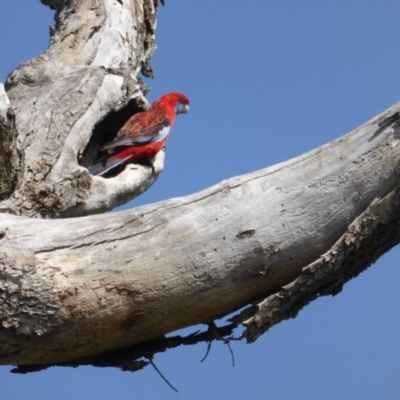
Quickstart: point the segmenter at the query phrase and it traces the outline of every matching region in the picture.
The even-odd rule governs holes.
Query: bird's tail
[[[131,157],[119,158],[113,157],[107,158],[107,156],[103,157],[96,163],[90,167],[88,169],[91,175],[96,176],[101,176],[105,174],[110,170],[115,167],[123,163],[129,159]]]

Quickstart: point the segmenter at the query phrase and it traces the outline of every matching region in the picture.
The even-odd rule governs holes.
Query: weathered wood
[[[89,0],[85,1],[41,0],[56,11],[56,25],[52,31],[50,46],[46,53],[20,66],[7,77],[6,92],[0,87],[0,224],[0,363],[33,366],[66,363],[72,365],[87,364],[124,366],[133,369],[143,366],[139,358],[181,343],[176,337],[168,341],[157,338],[178,328],[211,321],[249,304],[258,303],[236,316],[234,321],[246,324],[245,337],[251,342],[276,322],[295,315],[300,308],[320,295],[338,292],[343,283],[358,273],[400,240],[399,205],[399,104],[350,134],[316,150],[282,164],[223,182],[197,194],[115,214],[54,220],[38,218],[73,217],[103,212],[127,201],[147,189],[163,169],[164,152],[160,152],[153,165],[130,165],[112,178],[91,177],[86,168],[97,155],[97,148],[112,137],[131,114],[146,108],[145,89],[137,76],[139,72],[151,76],[150,59],[155,47],[154,38],[156,0]],[[101,354],[138,343],[127,356],[117,351],[110,357]],[[231,332],[230,325],[218,333]],[[189,337],[187,343],[200,338]]]
[[[32,217],[55,217],[99,213],[113,208],[140,194],[154,182],[163,168],[163,157],[159,158],[156,167],[138,165],[126,171],[123,177],[113,180],[92,179],[86,168],[80,166],[83,152],[95,154],[100,144],[110,139],[131,114],[147,107],[147,101],[143,98],[144,86],[137,77],[140,72],[146,75],[152,75],[149,61],[154,51],[155,7],[153,0],[131,0],[122,2],[110,0],[61,1],[43,1],[57,10],[49,48],[44,54],[20,66],[10,74],[6,81],[5,86],[15,114],[16,146],[20,151],[20,157],[13,157],[9,180],[15,177],[15,171],[21,171],[16,183],[17,187],[0,207],[4,209],[11,209],[15,213]]]
[[[57,363],[87,356],[154,338],[182,327],[210,321],[274,292],[297,278],[304,269],[330,250],[337,240],[346,233],[349,225],[371,205],[378,206],[377,200],[396,191],[399,183],[399,125],[397,117],[389,118],[400,111],[400,104],[348,135],[302,156],[270,168],[231,179],[197,194],[114,214],[62,220],[38,220],[4,214],[0,216],[1,246],[5,282],[11,280],[12,286],[3,285],[0,298],[3,328],[0,332],[0,362],[23,364]],[[365,230],[353,231],[352,241],[367,234]],[[352,260],[364,260],[356,245]],[[393,245],[393,238],[379,237],[380,246],[385,240]],[[376,220],[374,225],[389,224],[387,220]],[[307,297],[307,284],[301,288]],[[373,238],[372,228],[368,234]]]
[[[16,134],[14,120],[14,113],[10,106],[10,102],[4,89],[4,85],[0,82],[0,155],[1,153],[0,162],[0,200],[7,199],[15,188],[17,181],[18,168],[16,167],[19,157],[16,147]]]

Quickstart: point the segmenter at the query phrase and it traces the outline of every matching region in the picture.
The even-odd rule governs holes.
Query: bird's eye
[[[181,103],[184,103],[185,102],[185,98],[184,100],[183,96],[180,96],[180,99],[179,99]]]

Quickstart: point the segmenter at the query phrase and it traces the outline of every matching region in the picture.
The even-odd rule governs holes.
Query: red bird
[[[163,96],[153,103],[151,107],[147,110],[136,114],[129,119],[118,132],[116,138],[112,141],[100,147],[100,151],[108,150],[109,155],[103,157],[95,164],[89,168],[89,172],[93,175],[103,175],[113,168],[121,164],[144,159],[152,159],[163,147],[170,134],[173,123],[177,114],[189,112],[189,100],[185,95],[178,93],[170,93]]]

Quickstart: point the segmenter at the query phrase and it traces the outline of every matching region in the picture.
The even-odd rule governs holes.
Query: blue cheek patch
[[[175,108],[176,115],[177,114],[184,113],[187,113],[189,108],[189,106],[181,103],[176,103]]]

